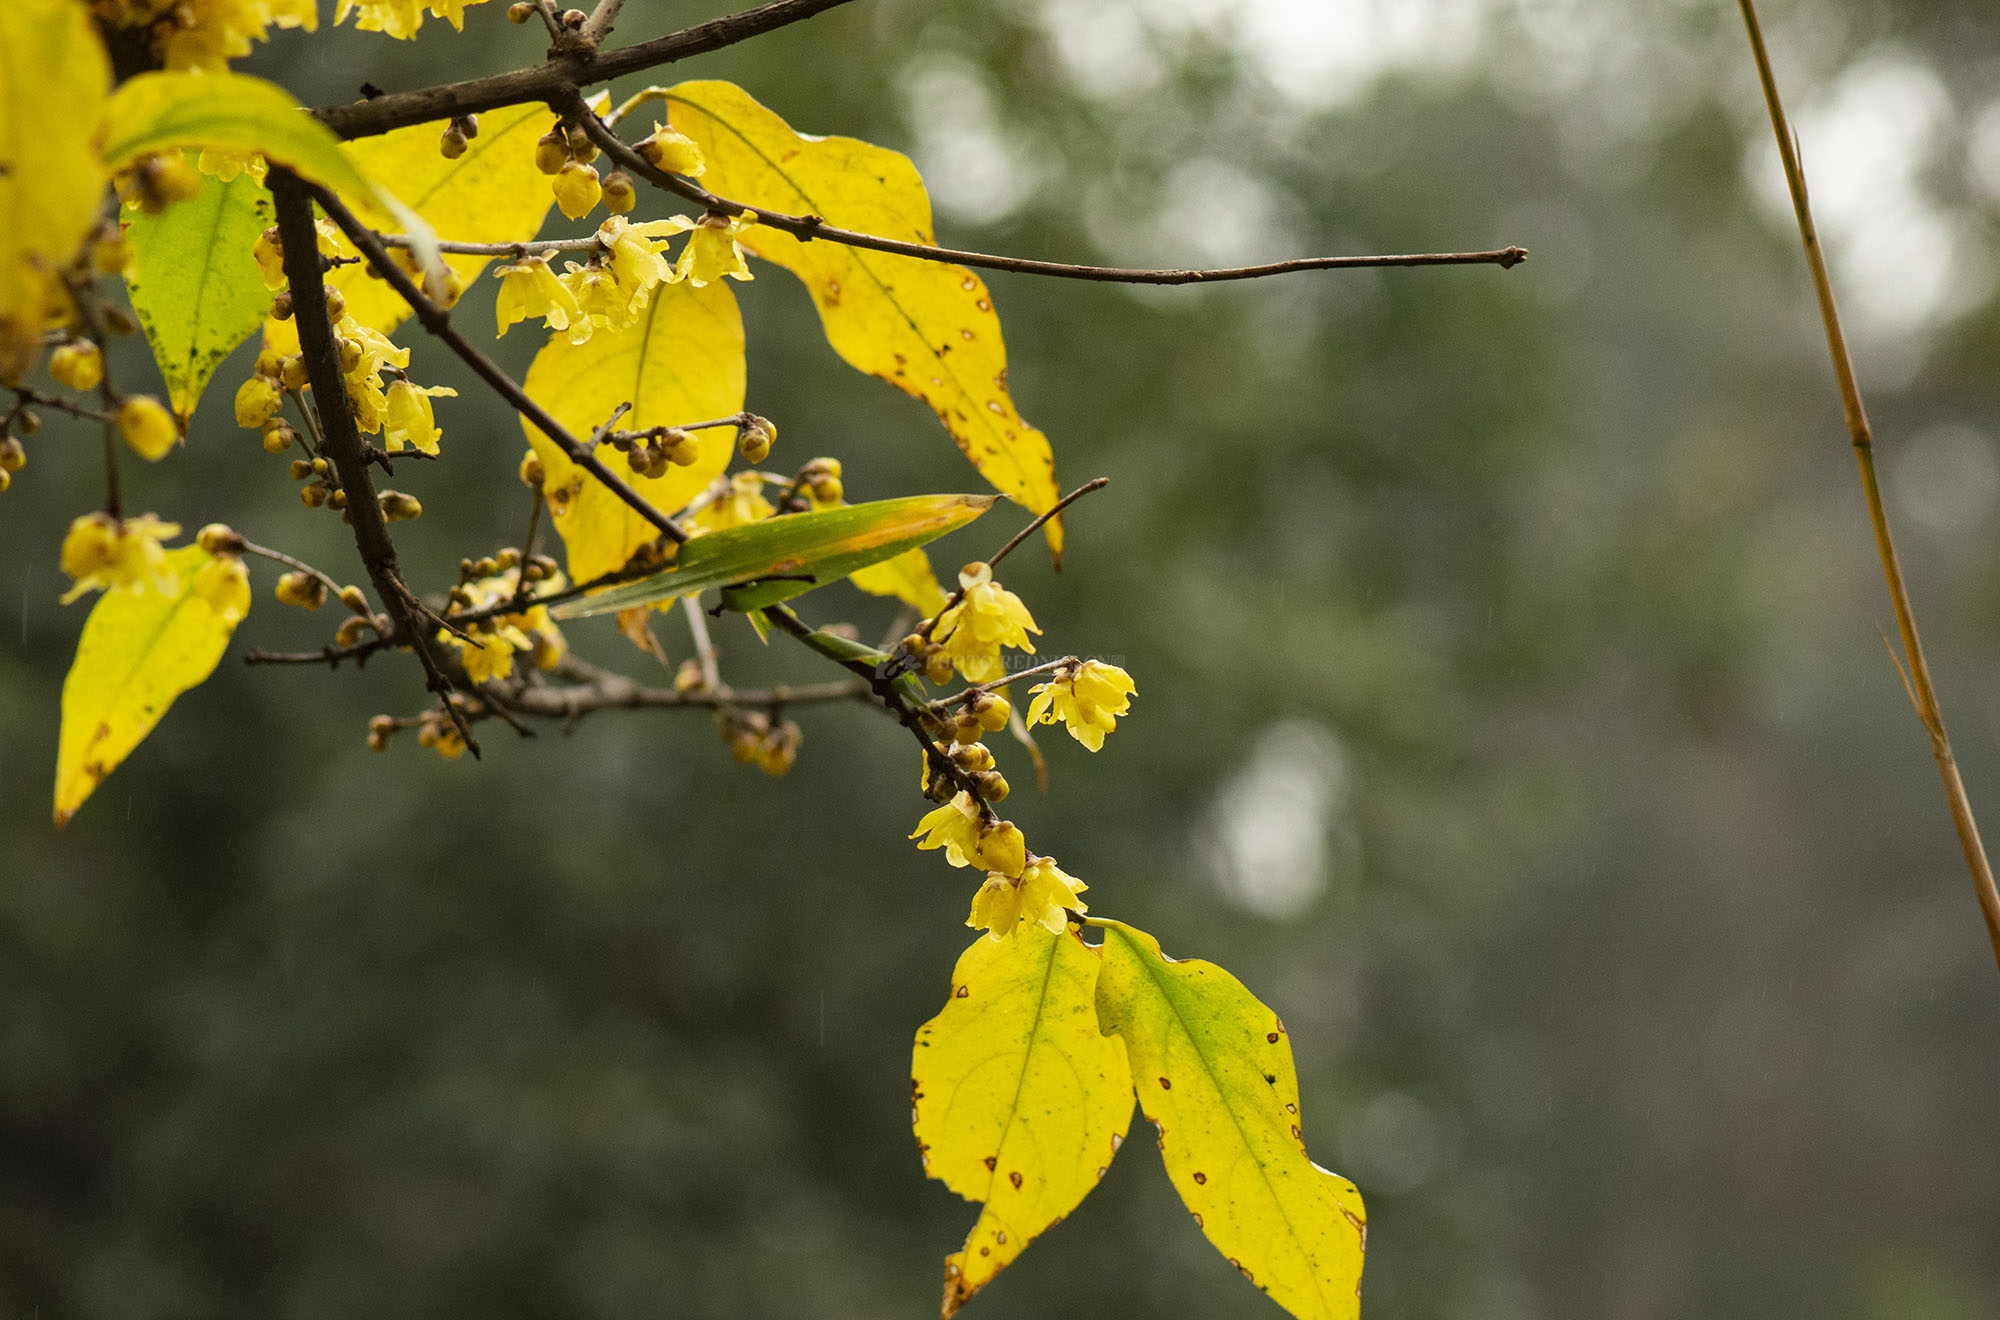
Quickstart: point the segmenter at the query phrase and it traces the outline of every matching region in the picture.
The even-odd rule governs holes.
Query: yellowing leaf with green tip
[[[362,171],[342,152],[338,139],[280,86],[254,77],[228,72],[147,72],[122,83],[104,105],[98,135],[105,164],[114,171],[147,154],[182,148],[216,148],[257,152],[303,177],[388,213],[417,241],[429,262],[436,262],[435,236],[421,218]]]
[[[879,564],[858,570],[849,579],[859,589],[870,594],[899,599],[926,617],[933,617],[944,608],[946,597],[938,582],[927,554],[921,547],[915,547]]]
[[[930,405],[962,450],[996,488],[1039,514],[1059,498],[1047,437],[1022,419],[1008,392],[1000,324],[982,280],[967,268],[820,241],[802,242],[778,230],[752,226],[739,237],[742,247],[800,277],[819,311],[829,343],[849,363],[896,386]],[[665,92],[672,125],[698,143],[707,164],[700,184],[731,200],[780,212],[817,215],[835,226],[913,243],[934,244],[930,204],[917,170],[902,154],[846,137],[803,137],[737,86],[717,80],[681,83]],[[1052,519],[1045,529],[1052,552],[1060,558],[1061,526]]]
[[[679,548],[673,568],[553,607],[557,618],[580,617],[627,609],[719,588],[724,606],[747,613],[789,599],[901,554],[968,523],[990,508],[996,496],[947,495],[906,497],[776,517],[692,538]]]
[[[171,405],[184,430],[202,392],[220,362],[260,325],[274,298],[250,252],[260,232],[273,222],[269,193],[246,171],[228,182],[202,175],[200,195],[150,216],[138,207],[126,207],[125,237],[130,255],[126,278],[129,296],[168,388]]]
[[[341,149],[358,168],[372,178],[393,181],[397,196],[442,236],[460,242],[502,244],[532,240],[540,230],[553,199],[548,180],[534,165],[535,141],[554,120],[547,107],[539,103],[498,109],[480,114],[480,130],[457,159],[447,159],[439,152],[439,138],[448,120],[419,125],[343,145]],[[343,267],[331,281],[343,291],[349,315],[387,334],[411,312],[386,281],[368,278],[361,266]],[[468,254],[445,254],[444,262],[467,286],[493,258]]]
[[[1094,996],[1100,956],[1070,933],[1056,935],[1030,923],[1005,940],[980,939],[959,958],[946,1007],[917,1031],[912,1064],[913,1124],[927,1174],[983,1207],[962,1251],[946,1258],[943,1315],[948,1318],[1013,1261],[1032,1241],[1074,1209],[1103,1176],[1128,1127],[1132,1110],[1131,1080],[1123,1047],[1100,1033]]]
[[[1152,936],[1117,922],[1103,921],[1102,969],[1098,978],[1097,1007],[1103,1030],[1124,1040],[1141,1108],[1159,1129],[1160,1148],[1171,1180],[1206,1237],[1244,1276],[1301,1320],[1349,1320],[1358,1315],[1366,1226],[1361,1197],[1352,1183],[1311,1163],[1302,1142],[1296,1072],[1283,1024],[1228,972],[1209,962],[1168,960]]]
[[[176,592],[166,595],[151,589],[113,588],[99,597],[87,619],[62,693],[60,733],[54,794],[54,821],[61,827],[100,784],[148,734],[179,695],[207,679],[219,661],[238,622],[217,612],[195,589],[196,576],[214,557],[197,545],[167,551],[167,561],[179,580]]]
[[[108,173],[92,146],[92,135],[110,80],[109,62],[85,6],[73,0],[7,0],[0,4],[0,165],[0,307],[0,380],[17,381],[34,365],[48,313],[65,302],[53,271],[72,257],[86,236],[102,198]]]
[[[625,401],[634,404],[617,425],[633,430],[712,419],[741,412],[746,388],[745,343],[741,319],[733,294],[719,281],[697,289],[683,283],[659,285],[635,323],[620,330],[599,329],[581,346],[554,334],[532,363],[523,386],[571,435],[585,440]],[[570,579],[583,583],[623,566],[636,550],[660,537],[658,529],[571,459],[525,418],[521,424],[544,467],[544,488],[556,527],[565,542]],[[651,479],[630,471],[621,455],[607,448],[599,453],[632,488],[665,514],[681,509],[726,468],[736,445],[733,429],[711,428],[696,433],[698,462]]]

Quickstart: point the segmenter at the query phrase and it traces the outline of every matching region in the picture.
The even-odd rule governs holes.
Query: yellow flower
[[[698,223],[680,215],[653,223],[674,232],[687,228],[693,232],[682,250],[676,266],[678,276],[698,288],[727,276],[742,281],[753,280],[736,237],[757,219],[752,211],[733,217],[706,214]]]
[[[1015,878],[991,873],[974,897],[966,925],[987,930],[988,938],[997,941],[1013,936],[1022,922],[1038,924],[1056,935],[1066,930],[1070,911],[1083,912],[1088,908],[1078,897],[1088,886],[1061,870],[1052,858],[1036,858]]]
[[[552,271],[546,257],[535,256],[498,268],[500,285],[496,298],[497,333],[503,334],[515,323],[532,316],[540,316],[546,329],[564,330],[583,315],[575,297]]]
[[[193,590],[223,620],[232,625],[238,622],[247,614],[251,599],[247,570],[240,557],[232,554],[215,556],[197,572]]]
[[[164,34],[156,37],[156,48],[168,69],[223,70],[229,59],[250,54],[252,41],[268,39],[267,27],[317,29],[316,0],[182,0],[172,7],[172,22],[164,26]]]
[[[436,635],[439,642],[458,646],[468,677],[476,683],[504,679],[512,673],[514,652],[531,652],[535,664],[542,669],[554,668],[566,651],[566,643],[544,606],[535,605],[524,611],[505,614],[470,626],[471,643],[441,628]],[[470,609],[481,609],[513,598],[520,577],[518,568],[465,583],[461,589]],[[559,572],[539,583],[539,590],[561,590],[565,581]]]
[[[776,511],[763,494],[764,481],[756,473],[740,472],[725,480],[717,480],[704,495],[705,501],[694,510],[690,520],[696,533],[706,534],[756,522],[772,516]]]
[[[239,426],[248,429],[260,429],[281,410],[283,399],[277,382],[265,375],[253,375],[240,386],[234,401],[235,416]]]
[[[601,196],[601,186],[596,168],[572,160],[566,163],[555,177],[552,185],[554,196],[564,215],[571,220],[580,219],[595,208]]]
[[[435,397],[456,397],[456,390],[448,387],[419,387],[405,379],[392,382],[386,390],[384,422],[384,448],[391,453],[398,452],[407,445],[428,454],[436,455],[442,431],[436,426],[430,398]]]
[[[572,345],[586,342],[596,329],[621,329],[630,324],[636,315],[628,295],[619,289],[616,277],[607,266],[594,261],[583,265],[573,262],[565,262],[566,273],[560,281],[569,291],[582,312],[571,324],[569,338]]]
[[[1105,734],[1116,729],[1116,717],[1127,713],[1137,686],[1123,668],[1089,659],[1076,667],[1058,672],[1052,681],[1032,687],[1034,696],[1026,716],[1028,725],[1053,724],[1059,717],[1073,737],[1093,752],[1101,749]]]
[[[622,216],[613,216],[601,225],[597,235],[608,251],[610,265],[620,286],[630,290],[629,299],[635,304],[634,310],[644,307],[654,286],[677,279],[677,271],[661,254],[665,236],[678,231],[669,221],[629,222]]]
[[[344,21],[350,12],[360,10],[355,26],[358,30],[381,31],[396,39],[409,39],[415,35],[423,21],[422,0],[338,0],[334,21],[336,25]]]
[[[909,838],[922,840],[917,844],[920,850],[944,849],[947,861],[954,867],[966,867],[979,852],[981,819],[979,809],[969,793],[961,792],[952,799],[924,816]]]
[[[1041,632],[1021,600],[992,580],[990,566],[980,561],[965,566],[958,576],[964,599],[940,614],[931,636],[941,645],[943,657],[953,663],[970,682],[990,682],[1004,675],[1001,653],[1003,646],[1033,651],[1028,634]]]
[[[656,120],[654,133],[637,144],[636,150],[650,162],[663,171],[694,177],[701,175],[706,167],[699,147],[693,140],[672,127],[659,124]]]
[[[158,461],[170,452],[179,439],[179,432],[172,417],[157,399],[149,395],[135,395],[124,399],[117,415],[118,425],[128,446],[149,461]]]
[[[178,578],[167,562],[161,542],[180,534],[180,526],[146,514],[119,521],[103,511],[75,518],[65,536],[61,551],[61,566],[75,581],[60,603],[67,604],[91,590],[128,588],[139,592],[150,586],[165,595],[178,590]]]

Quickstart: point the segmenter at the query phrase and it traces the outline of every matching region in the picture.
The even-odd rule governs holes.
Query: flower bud
[[[365,618],[369,616],[368,605],[364,594],[357,585],[343,586],[338,596],[343,605]]]
[[[240,428],[260,430],[276,416],[284,403],[278,382],[266,376],[253,375],[240,386],[234,400],[235,419]]]
[[[300,488],[300,496],[303,503],[309,507],[321,507],[326,504],[329,491],[325,482],[315,481]]]
[[[117,419],[122,434],[129,447],[148,461],[157,461],[171,451],[180,437],[172,417],[157,399],[149,395],[134,395],[124,400],[119,409]]]
[[[348,617],[339,625],[334,636],[334,645],[345,648],[354,646],[366,639],[367,635],[373,631],[371,623],[366,617]]]
[[[467,150],[467,136],[457,123],[453,122],[441,133],[439,141],[439,152],[444,158],[455,160],[461,158]]]
[[[0,473],[12,474],[18,472],[25,466],[26,460],[25,450],[19,439],[11,435],[0,435]]]
[[[552,129],[537,140],[535,151],[535,165],[540,172],[549,175],[555,175],[561,172],[570,161],[566,139],[559,129]]]
[[[393,490],[385,490],[380,493],[378,500],[382,514],[388,522],[412,520],[422,515],[422,505],[415,497]]]
[[[700,175],[706,167],[699,146],[690,138],[670,126],[659,126],[652,135],[637,144],[637,150],[647,161],[663,171],[692,177]]]
[[[588,164],[595,160],[599,154],[599,148],[589,135],[581,121],[564,125],[565,140],[571,159],[579,163]]]
[[[324,286],[323,291],[329,323],[337,324],[345,314],[345,303],[344,296],[339,289],[332,286]]]
[[[517,25],[526,23],[534,16],[535,6],[527,0],[519,0],[510,5],[506,12],[509,21]]]
[[[990,732],[999,731],[1008,725],[1012,709],[1008,700],[997,693],[983,693],[972,704],[983,730]]]
[[[1010,786],[1002,774],[992,769],[975,773],[972,777],[974,791],[983,800],[993,803],[1004,801],[1010,792]]]
[[[519,478],[525,484],[538,489],[543,485],[545,475],[542,463],[537,453],[530,448],[521,460],[518,471]]]
[[[574,220],[584,218],[597,204],[602,193],[597,171],[591,166],[570,161],[557,173],[553,185],[554,194],[559,207],[567,218]]]
[[[293,460],[289,466],[289,473],[293,480],[303,480],[315,475],[312,460],[302,458]]]
[[[198,545],[205,551],[213,555],[242,554],[245,544],[242,537],[224,523],[210,523],[199,530],[196,540]]]
[[[276,598],[282,603],[309,610],[316,610],[324,604],[328,595],[325,583],[313,574],[301,571],[294,571],[281,575],[276,586]]]
[[[280,321],[291,319],[294,313],[293,300],[289,289],[279,293],[274,300],[271,310],[272,317]]]
[[[747,462],[760,463],[769,455],[775,436],[775,428],[763,418],[753,416],[739,428],[738,441],[740,451]]]
[[[615,170],[604,177],[601,185],[602,201],[609,211],[620,214],[628,214],[636,207],[637,199],[635,186],[631,176],[622,170]]]
[[[50,356],[48,367],[50,375],[58,382],[72,389],[81,391],[95,388],[103,379],[103,358],[98,346],[89,340],[73,340],[57,347]]]
[[[290,423],[281,419],[275,418],[265,424],[262,430],[262,444],[267,453],[282,454],[288,451],[296,438],[297,433]]]
[[[284,358],[280,366],[280,382],[287,391],[298,391],[304,389],[309,383],[307,370],[302,355],[291,355]]]

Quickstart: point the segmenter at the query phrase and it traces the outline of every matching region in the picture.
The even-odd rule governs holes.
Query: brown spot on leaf
[[[975,300],[975,305],[980,312],[989,314],[992,310],[992,303],[986,298],[982,297]]]
[[[1291,1132],[1295,1140],[1302,1140],[1302,1133],[1300,1127],[1296,1124],[1291,1125]]]
[[[964,998],[969,997],[969,983],[960,985],[954,992],[954,998]]]
[[[1207,1180],[1205,1172],[1197,1171],[1192,1174],[1194,1181],[1199,1185],[1205,1185]]]
[[[1264,1074],[1264,1080],[1270,1085],[1275,1086],[1277,1079],[1276,1074]]]
[[[968,274],[962,279],[961,286],[965,291],[973,291],[978,287],[976,279],[972,276]]]
[[[1001,404],[995,400],[989,400],[986,405],[987,409],[991,412],[997,415],[1004,415],[1004,410]]]
[[[1193,1219],[1199,1229],[1205,1227],[1205,1222],[1200,1212],[1193,1212]]]
[[[1157,1079],[1163,1089],[1171,1089],[1171,1082],[1169,1078],[1162,1076]]]
[[[1022,1174],[1018,1171],[1011,1171],[1009,1175],[1009,1180],[1014,1189],[1019,1190],[1022,1188],[1024,1180]]]
[[[1000,1230],[996,1232],[995,1239],[997,1244],[1004,1245],[1008,1241],[1007,1236],[1004,1230]]]
[[[973,331],[970,328],[960,327],[960,334],[962,339],[969,342],[973,341],[976,337]]]
[[[1096,1175],[1097,1179],[1100,1180],[1105,1176],[1107,1169],[1104,1165],[1097,1168]]]
[[[1285,1106],[1286,1111],[1291,1114],[1296,1114],[1298,1111],[1296,1104],[1290,1103],[1288,1102]]]
[[[991,1249],[988,1247],[982,1246],[979,1250],[980,1255],[984,1257],[991,1255]]]
[[[997,1164],[997,1156],[990,1156],[984,1158],[982,1162],[989,1172],[995,1171]]]
[[[840,305],[842,296],[842,289],[838,279],[828,279],[824,287],[826,301],[831,305],[836,306]]]
[[[1268,1043],[1277,1043],[1280,1038],[1280,1032],[1273,1031],[1267,1034],[1266,1038]]]
[[[1111,1146],[1114,1153],[1122,1146],[1123,1138],[1123,1134],[1114,1133],[1111,1137]]]

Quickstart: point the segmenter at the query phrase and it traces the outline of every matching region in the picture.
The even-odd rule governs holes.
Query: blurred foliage
[[[1057,791],[1008,810],[1090,885],[1093,908],[1155,931],[1169,953],[1220,960],[1286,1019],[1299,1059],[1307,1141],[1369,1198],[1372,1319],[1713,1316],[1953,1319],[2000,1313],[1998,994],[1920,732],[1875,634],[1888,619],[1793,236],[1771,196],[1765,133],[1732,7],[1510,0],[1407,7],[1434,24],[1381,68],[1302,100],[1255,34],[1317,8],[865,1],[685,69],[742,83],[798,127],[912,148],[939,191],[943,240],[1061,259],[1174,262],[1523,243],[1524,267],[1305,276],[1248,287],[1141,291],[994,277],[1021,409],[1050,435],[1066,480],[1113,479],[1072,514],[1063,574],[1022,553],[1009,574],[1059,649],[1123,658],[1140,697],[1101,757],[1046,739]],[[604,717],[524,743],[493,734],[484,764],[364,748],[366,717],[422,703],[415,667],[250,671],[226,659],[61,835],[46,824],[58,691],[83,612],[56,608],[60,529],[99,498],[94,436],[50,422],[0,512],[1,599],[21,602],[0,663],[0,1309],[45,1317],[926,1315],[973,1209],[921,1176],[904,1103],[911,1031],[942,1002],[969,892],[902,839],[921,809],[906,739],[866,709],[809,711],[799,768],[779,782],[737,768],[700,715]],[[2000,827],[2000,598],[1997,13],[1984,3],[1797,0],[1766,15],[1814,172],[1845,150],[1813,133],[1859,70],[1915,71],[1883,116],[1933,106],[1911,186],[1960,238],[1944,268],[1951,306],[1856,328],[1920,619],[1974,799]],[[1147,1142],[1134,1142],[1089,1202],[977,1300],[980,1315],[1271,1315],[1188,1225]],[[852,499],[961,487],[970,473],[926,411],[833,360],[802,291],[772,270],[744,289],[753,407],[780,422],[789,454],[840,453]],[[459,557],[519,538],[518,428],[433,346],[415,343],[421,378],[457,385],[450,459],[411,478],[429,513],[399,539],[422,588],[440,591]],[[194,527],[214,517],[329,566],[352,562],[331,519],[298,530],[289,483],[211,399],[183,456],[139,474],[139,503]],[[408,46],[348,35],[337,59],[291,35],[248,63],[320,102],[522,64],[541,44],[487,9]],[[1837,279],[1917,282],[1919,246],[1839,246]],[[817,671],[735,627],[719,639],[734,679]],[[317,620],[260,610],[237,644],[317,645]],[[1394,33],[1390,5],[1329,5],[1351,35]],[[606,626],[571,637],[600,663],[647,664]],[[939,545],[941,568],[990,551],[985,524]],[[632,4],[622,37],[669,21]],[[500,355],[519,372],[534,345],[512,335]],[[853,599],[865,635],[891,608]]]

